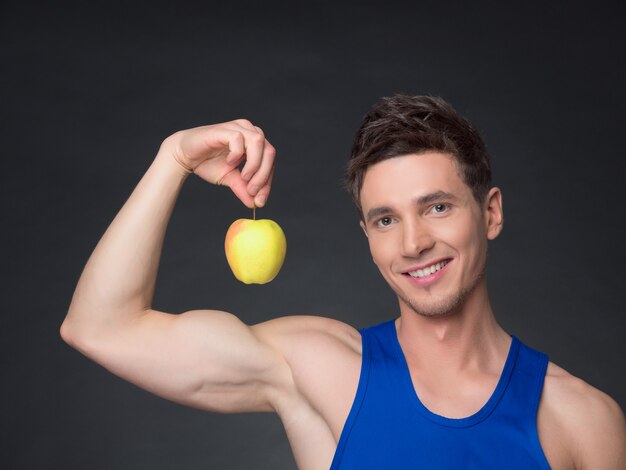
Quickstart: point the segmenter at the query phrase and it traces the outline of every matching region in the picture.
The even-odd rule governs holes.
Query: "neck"
[[[505,358],[510,344],[510,337],[496,322],[488,297],[486,283],[483,279],[461,305],[445,316],[429,317],[418,314],[400,300],[401,317],[396,321],[398,337],[405,355],[415,368],[450,373],[476,368],[481,370],[490,369],[498,370]]]

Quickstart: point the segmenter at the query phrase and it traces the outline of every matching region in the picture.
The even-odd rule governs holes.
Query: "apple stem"
[[[256,206],[254,206],[253,209],[253,220],[256,220]]]

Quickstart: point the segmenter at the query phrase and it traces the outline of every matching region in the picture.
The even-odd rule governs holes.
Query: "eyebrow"
[[[457,201],[460,199],[453,194],[443,191],[439,191],[432,193],[421,196],[415,200],[416,206],[421,206],[438,201],[447,200]],[[392,208],[388,206],[383,206],[377,207],[371,209],[367,212],[366,219],[367,222],[371,221],[374,218],[387,213],[394,212]]]
[[[451,193],[443,191],[437,191],[437,192],[429,194],[422,196],[417,199],[417,205],[425,205],[436,201],[443,200],[449,200],[458,201],[459,199],[457,196]]]

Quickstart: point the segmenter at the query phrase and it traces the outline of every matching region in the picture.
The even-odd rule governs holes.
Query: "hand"
[[[266,139],[262,130],[246,120],[241,119],[230,122],[194,128],[178,132],[167,138],[160,149],[167,152],[189,173],[194,173],[209,183],[228,186],[239,199],[248,207],[262,207],[269,196],[274,171],[275,149]],[[245,164],[241,170],[238,168],[245,158]]]

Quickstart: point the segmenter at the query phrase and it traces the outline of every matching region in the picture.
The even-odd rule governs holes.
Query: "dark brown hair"
[[[450,105],[440,97],[396,95],[391,97],[385,97],[378,101],[366,115],[354,138],[351,156],[346,169],[345,184],[357,207],[360,217],[363,218],[360,195],[365,174],[369,166],[383,160],[399,156],[434,151],[450,154],[456,160],[461,178],[472,191],[474,197],[479,204],[483,203],[491,184],[491,174],[490,159],[483,141],[478,131]]]

